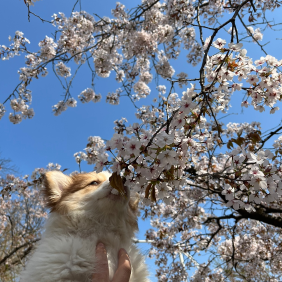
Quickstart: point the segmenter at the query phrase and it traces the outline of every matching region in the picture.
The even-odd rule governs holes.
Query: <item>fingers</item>
[[[92,282],[109,282],[109,271],[108,266],[107,253],[104,244],[100,243],[96,246],[96,257],[95,272],[92,277]],[[131,266],[128,255],[124,249],[120,249],[118,255],[118,266],[117,270],[114,275],[112,282],[128,282],[130,278],[131,270]]]
[[[95,272],[92,277],[92,282],[109,282],[109,271],[108,266],[107,253],[105,247],[103,243],[98,243],[96,247],[96,257]]]
[[[124,249],[120,249],[118,255],[118,268],[114,275],[112,282],[128,282],[130,278],[131,270],[131,266],[128,254],[126,252]]]

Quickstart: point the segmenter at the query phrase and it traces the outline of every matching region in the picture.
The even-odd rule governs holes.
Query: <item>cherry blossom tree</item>
[[[0,162],[1,166],[0,173],[0,187],[1,191],[0,204],[0,213],[1,217],[0,232],[0,280],[4,282],[9,281],[14,281],[25,262],[28,255],[33,249],[36,242],[40,240],[42,225],[47,214],[39,191],[36,187],[35,183],[42,183],[42,174],[34,172],[33,179],[33,184],[30,188],[30,182],[27,176],[22,179],[13,175],[16,171],[10,160],[6,159],[1,159]]]
[[[17,55],[23,55],[26,59],[25,65],[19,71],[20,82],[0,105],[0,119],[8,111],[10,120],[14,125],[35,116],[32,106],[32,80],[47,76],[50,69],[59,80],[64,90],[64,99],[53,106],[53,115],[60,115],[70,107],[75,107],[82,103],[98,102],[102,99],[113,105],[119,105],[125,97],[131,100],[138,122],[128,122],[125,118],[115,121],[115,134],[108,142],[97,136],[90,136],[85,150],[74,154],[79,166],[84,160],[98,171],[109,169],[121,176],[132,191],[138,193],[143,216],[151,219],[152,229],[146,231],[145,237],[151,244],[149,256],[154,257],[158,268],[156,275],[159,281],[186,281],[189,270],[194,270],[190,281],[279,281],[282,273],[282,208],[281,159],[282,147],[281,124],[277,124],[262,130],[260,122],[246,123],[223,123],[221,117],[229,110],[231,97],[236,93],[245,93],[241,105],[247,112],[250,107],[264,115],[276,113],[282,94],[282,75],[280,69],[282,62],[267,52],[263,43],[263,33],[275,29],[278,24],[271,19],[270,12],[277,11],[282,1],[249,0],[209,1],[167,0],[142,0],[136,8],[128,10],[119,2],[112,10],[112,18],[93,15],[84,11],[74,12],[68,17],[62,13],[54,14],[51,19],[40,19],[54,25],[55,36],[47,35],[39,42],[39,49],[36,53],[29,50],[29,40],[18,30],[12,38],[9,46],[1,45],[0,54],[2,59],[7,60]],[[45,170],[36,169],[31,178],[19,179],[10,175],[1,179],[2,196],[1,202],[4,219],[1,232],[13,234],[10,240],[5,234],[5,256],[0,258],[11,265],[18,265],[30,246],[26,238],[32,233],[32,242],[39,238],[41,220],[45,215],[43,207],[34,206]],[[113,72],[120,87],[105,96],[86,86],[77,98],[72,96],[70,89],[81,66],[87,64],[92,75],[91,85],[95,84],[96,77],[108,78]],[[195,67],[194,77],[174,69],[173,63],[186,53],[187,67]],[[27,213],[31,218],[12,210],[21,201],[30,201]],[[261,59],[253,61],[249,54],[253,45],[259,47],[262,54]],[[9,217],[19,225],[27,219],[25,234],[18,232]],[[25,1],[30,16],[41,17],[32,13],[33,1]],[[20,254],[15,257],[13,252],[15,244],[23,246]],[[153,105],[145,98],[157,92]],[[52,164],[46,169],[60,169]],[[143,98],[144,106],[138,105]],[[70,66],[75,61],[76,69]],[[19,198],[12,198],[15,193]]]

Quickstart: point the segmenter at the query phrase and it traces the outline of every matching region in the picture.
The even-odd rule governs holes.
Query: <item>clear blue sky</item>
[[[52,106],[63,98],[63,90],[50,69],[50,74],[46,77],[33,82],[30,88],[33,92],[33,99],[32,106],[35,111],[35,117],[31,120],[25,120],[17,125],[11,124],[8,119],[8,112],[0,122],[0,147],[1,157],[10,158],[18,168],[21,175],[30,174],[34,168],[46,166],[49,162],[58,163],[64,168],[69,168],[68,172],[79,169],[73,157],[74,153],[85,148],[88,136],[100,136],[105,139],[110,139],[113,134],[114,120],[126,117],[131,124],[136,121],[134,115],[135,111],[127,98],[122,99],[120,106],[113,106],[105,103],[105,98],[107,93],[116,89],[117,85],[112,75],[108,80],[100,78],[96,81],[95,91],[102,94],[102,102],[85,104],[78,103],[78,107],[69,109],[56,118],[52,113]],[[0,44],[9,45],[8,36],[13,36],[16,30],[21,30],[31,42],[30,49],[34,51],[38,50],[38,42],[55,30],[49,23],[43,23],[32,15],[29,23],[27,16],[27,9],[23,0],[10,0],[1,2],[0,19],[1,27]],[[281,119],[281,110],[274,115],[262,115],[250,109],[245,109],[243,114],[240,107],[243,94],[236,92],[233,98],[230,113],[237,113],[225,119],[232,122],[261,121],[265,130],[275,126]],[[0,74],[0,102],[4,101],[13,90],[19,81],[17,70],[24,65],[24,57],[18,57],[5,61],[1,61]],[[52,14],[60,12],[70,15],[75,0],[40,0],[30,9],[45,19],[50,20]],[[115,7],[116,0],[97,1],[93,0],[82,0],[82,9],[91,14],[95,13],[101,16],[110,16],[110,10]],[[83,90],[91,86],[91,74],[85,66],[76,78],[71,91],[74,98]],[[184,71],[188,72],[191,77],[195,77],[195,73],[198,69],[186,64],[184,59],[173,64],[177,73]],[[264,48],[281,60],[281,41],[279,40]],[[247,51],[254,59],[258,59],[263,54],[258,52],[259,48],[253,47]],[[280,34],[265,33],[263,43],[277,39]],[[136,0],[120,1],[130,8],[141,2]],[[146,100],[141,101],[140,104],[150,104],[156,92],[152,86],[152,95]],[[141,231],[139,237],[142,238],[148,224],[140,222]],[[82,170],[91,171],[92,167],[82,164]],[[181,97],[182,90],[178,92]]]

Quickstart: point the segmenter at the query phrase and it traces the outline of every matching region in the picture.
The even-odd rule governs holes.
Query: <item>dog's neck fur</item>
[[[128,216],[128,213],[124,212],[117,213],[115,210],[111,212],[97,214],[97,212],[94,216],[88,217],[75,214],[71,215],[63,215],[56,212],[53,212],[50,214],[45,226],[46,230],[44,236],[45,237],[61,236],[74,235],[83,238],[94,236],[104,240],[113,237],[117,240],[119,240],[121,244],[128,241],[128,238],[133,238],[136,228],[132,225],[134,224],[133,219]]]

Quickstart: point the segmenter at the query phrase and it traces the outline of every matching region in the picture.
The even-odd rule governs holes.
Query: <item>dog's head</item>
[[[98,173],[94,172],[79,174],[68,176],[59,171],[51,171],[46,173],[45,178],[45,186],[46,206],[50,208],[52,212],[56,212],[63,215],[75,216],[83,219],[84,216],[88,217],[100,217],[112,214],[125,214],[136,217],[138,200],[130,197],[130,190],[125,186],[125,195],[120,195],[120,193],[110,185],[109,179],[111,174],[107,172]]]

